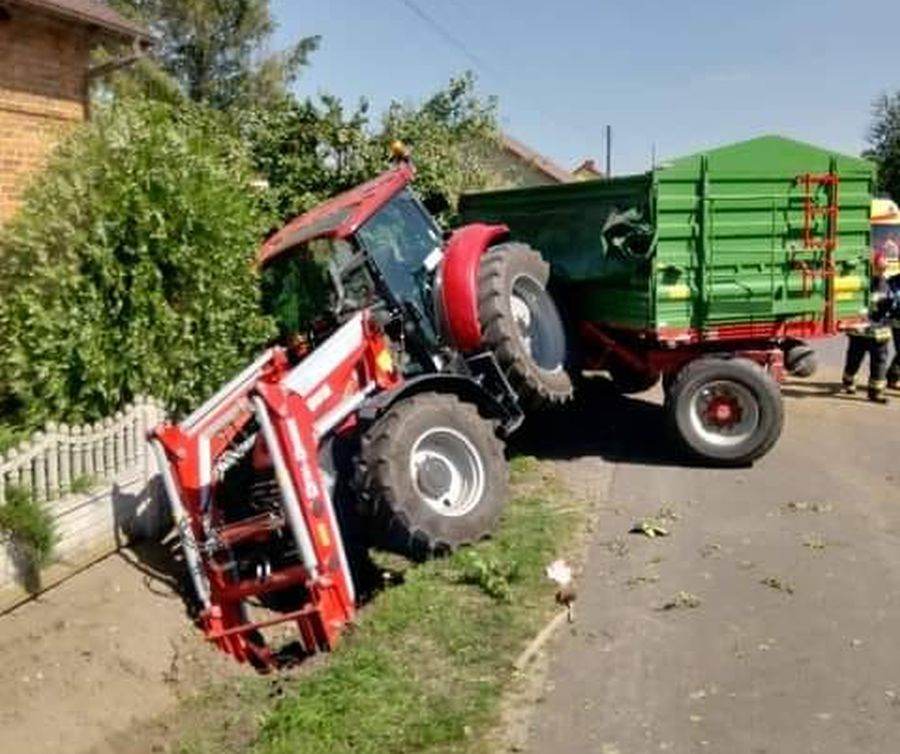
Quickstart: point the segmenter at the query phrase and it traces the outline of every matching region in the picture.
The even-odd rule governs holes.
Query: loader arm
[[[400,382],[385,340],[364,311],[350,319],[316,350],[292,368],[283,349],[268,350],[181,424],[156,427],[150,436],[201,611],[200,621],[207,638],[237,659],[268,668],[276,663],[276,656],[264,640],[262,630],[283,622],[295,622],[305,653],[334,647],[344,626],[355,615],[356,597],[352,576],[334,506],[318,462],[319,449],[329,437],[355,423],[359,408],[371,394],[395,388]],[[258,464],[264,458],[277,488],[277,503],[263,510],[242,510],[223,492],[228,474],[237,467]],[[276,594],[293,604],[265,615],[252,615],[248,605]]]

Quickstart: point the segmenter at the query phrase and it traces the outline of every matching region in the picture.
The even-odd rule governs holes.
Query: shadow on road
[[[831,381],[790,380],[783,383],[781,392],[785,397],[797,399],[822,398],[848,402],[866,402],[867,400],[864,380],[858,384],[856,393],[851,395],[842,392],[842,386],[839,382]]]
[[[546,459],[569,459],[587,456],[599,456],[608,461],[648,465],[693,467],[702,466],[682,452],[667,430],[663,407],[643,397],[624,396],[616,392],[605,379],[597,378],[584,388],[573,403],[563,408],[532,417],[510,443],[513,452],[531,455]]]

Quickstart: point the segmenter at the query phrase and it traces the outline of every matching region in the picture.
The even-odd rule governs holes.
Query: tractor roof
[[[414,176],[414,171],[410,163],[404,162],[373,179],[326,201],[292,220],[263,244],[258,253],[257,263],[262,266],[291,248],[318,238],[342,239],[350,236],[392,198],[410,183]]]

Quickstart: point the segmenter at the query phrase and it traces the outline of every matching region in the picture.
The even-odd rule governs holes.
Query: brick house
[[[88,115],[90,81],[101,70],[91,68],[91,51],[102,45],[110,48],[114,55],[130,49],[136,52],[150,42],[147,31],[101,3],[93,0],[0,0],[0,224],[15,212],[28,178],[43,166],[48,155],[60,138]]]

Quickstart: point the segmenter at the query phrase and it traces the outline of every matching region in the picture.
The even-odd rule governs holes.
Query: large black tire
[[[476,407],[449,394],[423,393],[400,401],[389,409],[364,435],[361,453],[363,486],[374,502],[377,516],[385,524],[391,543],[397,543],[415,557],[450,550],[486,537],[495,527],[508,496],[508,473],[502,441],[497,437],[495,423],[481,416]],[[466,486],[459,487],[465,477],[472,481]]]
[[[557,308],[546,288],[549,277],[549,266],[538,252],[521,243],[506,243],[491,248],[481,259],[478,283],[478,308],[484,346],[493,351],[501,367],[527,407],[531,408],[564,403],[571,399],[573,392],[572,380],[566,369],[567,353],[565,330]]]
[[[778,384],[763,368],[748,359],[707,357],[692,361],[680,371],[671,386],[666,407],[671,428],[687,450],[697,458],[716,465],[735,466],[746,465],[761,457],[773,447],[781,434],[784,419],[783,402]]]

